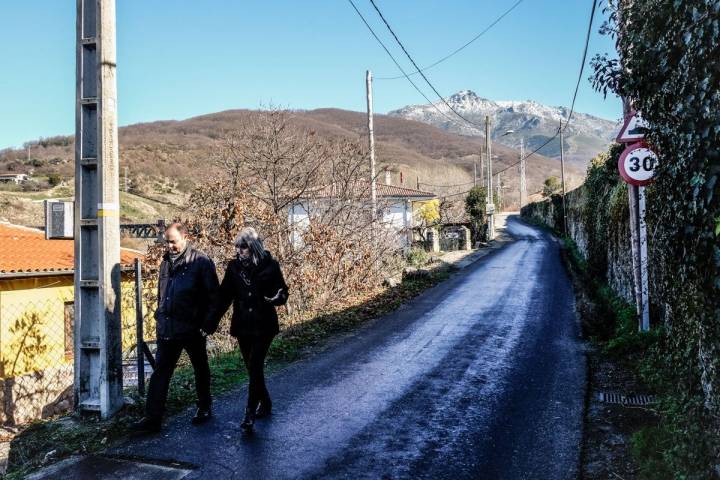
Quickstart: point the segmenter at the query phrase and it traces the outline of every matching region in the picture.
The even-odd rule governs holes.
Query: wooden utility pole
[[[520,210],[525,205],[527,188],[526,187],[526,177],[524,151],[524,141],[522,137],[520,140]]]
[[[474,187],[477,186],[477,159],[474,160],[473,168],[474,166],[473,173],[473,185]]]
[[[75,365],[74,394],[76,408],[85,412],[98,412],[103,419],[109,417],[123,406],[122,381],[120,302],[119,165],[117,128],[115,0],[77,0],[75,176],[75,264],[74,286],[75,298],[74,337]]]
[[[492,184],[492,164],[491,149],[490,126],[490,121],[489,116],[485,116],[485,143],[487,170],[487,202],[486,209],[488,212],[488,239],[491,240],[495,238],[494,212],[494,208]]]
[[[479,181],[481,185],[485,185],[486,184],[485,177],[485,153],[481,152],[480,157],[480,170]]]
[[[499,210],[502,211],[503,202],[502,195],[502,190],[501,177],[499,172],[497,175],[497,190],[498,202]]]
[[[366,75],[367,112],[368,122],[369,144],[371,187],[371,200],[372,216],[373,224],[377,218],[377,190],[376,181],[375,148],[373,122],[373,110],[372,87],[372,74],[370,70],[367,70]]]
[[[566,201],[566,188],[565,179],[564,156],[564,136],[562,120],[560,120],[560,127],[559,131],[560,137],[560,149],[561,171],[562,204],[563,218],[563,230],[565,235],[567,236],[567,224]]]

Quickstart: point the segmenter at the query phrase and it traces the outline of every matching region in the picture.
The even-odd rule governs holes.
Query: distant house
[[[9,183],[20,184],[24,182],[28,179],[28,175],[23,173],[17,173],[19,174],[11,173],[2,173],[0,176],[0,183]]]
[[[66,410],[72,406],[73,363],[74,345],[73,335],[74,319],[74,240],[45,240],[44,231],[0,222],[0,423],[22,423]],[[121,266],[129,268],[140,253],[132,250],[121,249]],[[134,310],[129,302],[123,302],[122,313],[124,319],[134,319]],[[123,294],[132,292],[132,278],[124,276],[122,283]],[[123,344],[135,340],[129,335],[123,335]],[[128,330],[134,331],[134,326],[128,322]]]
[[[413,214],[419,205],[436,198],[435,193],[399,186],[376,183],[378,202],[382,209],[380,217],[383,223],[393,228],[397,234],[398,246],[407,248],[412,242],[412,230],[414,226],[415,218]],[[316,191],[292,205],[288,212],[290,224],[296,227],[293,243],[301,242],[302,229],[307,227],[312,220],[314,213],[322,209],[327,202],[334,200],[333,188],[324,188]],[[370,182],[367,182],[359,196],[368,208],[370,203]]]

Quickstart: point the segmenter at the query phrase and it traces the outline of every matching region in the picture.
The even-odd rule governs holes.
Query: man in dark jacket
[[[158,291],[158,307],[155,313],[157,336],[156,366],[150,380],[146,402],[146,416],[134,425],[136,430],[147,431],[159,431],[172,375],[183,350],[187,352],[193,367],[198,400],[196,413],[192,420],[193,424],[203,423],[211,417],[210,372],[206,348],[206,334],[201,328],[212,315],[212,309],[217,301],[219,282],[213,261],[203,253],[195,249],[187,240],[187,228],[181,223],[172,223],[165,231],[167,250],[160,265]]]

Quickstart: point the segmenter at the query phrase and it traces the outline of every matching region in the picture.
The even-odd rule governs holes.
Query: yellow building
[[[43,231],[0,222],[0,380],[4,385],[2,396],[11,393],[15,401],[3,398],[0,405],[14,404],[16,408],[0,412],[0,421],[10,420],[14,423],[22,423],[20,419],[24,420],[46,416],[48,405],[65,402],[72,391],[74,298],[73,268],[74,264],[74,246],[72,240],[46,240]],[[123,295],[122,309],[124,350],[135,341],[135,315],[132,277],[123,273],[122,287]],[[141,256],[139,252],[123,249],[121,253],[121,265],[131,270],[134,259]],[[27,403],[18,411],[20,401]],[[12,388],[7,388],[8,381],[12,381]]]

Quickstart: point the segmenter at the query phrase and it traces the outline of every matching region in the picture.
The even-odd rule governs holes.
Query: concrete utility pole
[[[120,297],[119,196],[119,172],[116,101],[116,63],[115,0],[77,0],[75,182],[75,268],[74,283],[75,291],[74,352],[75,374],[74,391],[76,408],[84,412],[99,412],[102,418],[109,418],[123,405],[122,385]]]
[[[560,128],[559,132],[560,136],[560,149],[561,171],[562,204],[563,216],[563,227],[564,233],[567,237],[567,225],[566,202],[565,198],[566,194],[565,176],[564,161],[564,136],[562,120],[560,120]]]
[[[524,141],[522,137],[520,140],[520,210],[525,205],[527,188],[526,187],[526,178],[524,150]]]
[[[485,116],[485,138],[487,169],[487,203],[486,208],[488,211],[488,239],[491,240],[495,238],[494,213],[494,207],[492,189],[492,161],[491,150],[490,127],[490,121],[489,116]]]
[[[372,74],[370,70],[367,70],[366,75],[367,112],[368,120],[369,144],[371,187],[371,197],[372,219],[375,223],[377,215],[377,188],[376,183],[375,148],[373,122],[372,86]]]

